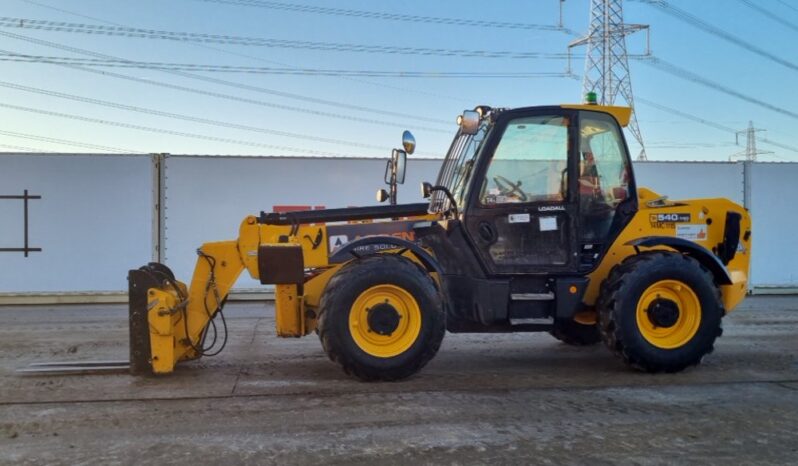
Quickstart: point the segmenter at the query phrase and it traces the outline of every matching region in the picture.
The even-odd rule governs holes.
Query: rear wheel
[[[722,334],[721,319],[724,313],[719,291],[710,272],[694,259],[679,253],[656,251],[632,256],[614,269],[603,285],[598,305],[601,336],[610,349],[632,367],[649,372],[676,372],[699,363],[705,355],[712,352],[715,339]]]
[[[345,372],[364,380],[397,380],[410,376],[427,364],[438,351],[445,332],[445,319],[439,294],[431,277],[417,265],[404,257],[388,254],[379,254],[354,261],[344,266],[329,282],[320,302],[321,314],[319,325],[319,335],[323,346],[330,359],[341,365]]]

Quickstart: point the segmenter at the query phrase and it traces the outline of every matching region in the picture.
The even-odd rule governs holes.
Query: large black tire
[[[573,320],[560,320],[555,322],[554,327],[549,333],[558,340],[566,344],[574,346],[588,346],[598,344],[601,340],[601,335],[597,324],[588,325],[582,324]]]
[[[648,372],[677,372],[700,363],[703,357],[713,351],[714,341],[722,334],[721,321],[724,311],[718,287],[714,283],[713,275],[696,260],[680,253],[659,251],[651,251],[629,257],[613,269],[603,284],[597,307],[599,312],[599,325],[602,338],[611,351],[633,368]],[[642,323],[638,316],[638,304],[651,285],[665,281],[675,281],[688,286],[700,305],[692,315],[700,317],[693,335],[686,333],[683,344],[677,337],[675,347],[651,344],[651,331],[646,338],[642,325],[657,325],[653,317],[647,317],[650,323]],[[651,306],[641,306],[649,316],[652,308],[659,299],[658,294]],[[686,311],[681,309],[673,316],[664,319],[681,319]],[[666,322],[661,328],[669,330]]]
[[[366,381],[393,381],[408,377],[417,372],[435,356],[441,344],[445,331],[445,316],[440,295],[431,276],[419,266],[406,258],[391,254],[378,254],[353,261],[343,267],[332,277],[323,294],[320,305],[319,335],[323,348],[331,360],[339,364],[346,373]],[[350,312],[357,312],[353,307],[362,293],[375,287],[385,285],[397,287],[406,292],[414,299],[420,312],[420,329],[408,348],[398,354],[388,357],[376,356],[366,351],[358,345],[350,327]]]

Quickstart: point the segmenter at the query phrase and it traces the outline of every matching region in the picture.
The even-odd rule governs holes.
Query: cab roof
[[[631,107],[614,106],[610,106],[590,104],[566,104],[559,106],[562,108],[590,111],[595,111],[607,113],[614,117],[623,128],[629,125],[632,111]]]

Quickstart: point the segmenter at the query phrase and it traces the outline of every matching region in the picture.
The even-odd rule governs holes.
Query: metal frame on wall
[[[24,256],[28,257],[30,252],[41,252],[43,248],[33,247],[29,247],[29,200],[37,200],[43,197],[39,195],[30,195],[27,189],[25,189],[22,195],[0,195],[0,200],[23,200],[23,241],[24,245],[22,248],[8,247],[0,247],[0,252],[23,252]]]

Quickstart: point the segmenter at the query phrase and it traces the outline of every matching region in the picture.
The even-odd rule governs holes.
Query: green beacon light
[[[586,94],[586,103],[589,105],[597,105],[597,95],[596,93],[591,91]]]

